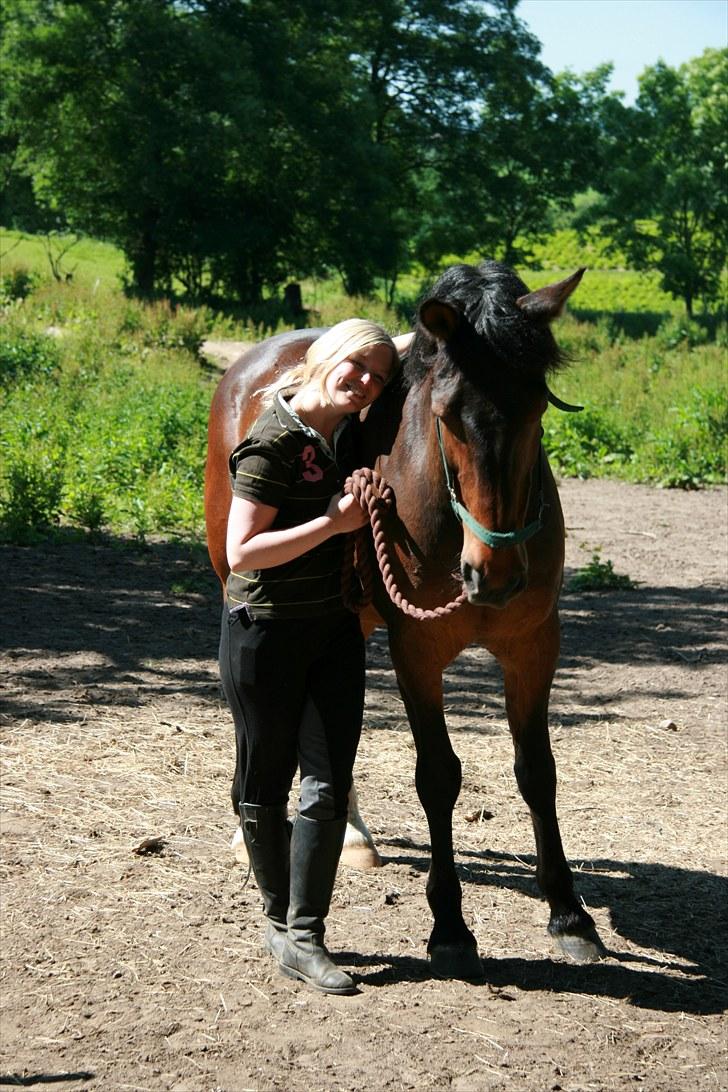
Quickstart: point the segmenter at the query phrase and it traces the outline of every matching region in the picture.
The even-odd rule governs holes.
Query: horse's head
[[[463,524],[462,575],[470,603],[501,607],[527,586],[528,574],[525,541],[540,529],[540,495],[542,480],[541,419],[548,402],[547,374],[562,359],[549,327],[580,280],[584,269],[558,283],[531,293],[513,271],[497,262],[486,262],[477,267],[462,265],[449,268],[420,308],[418,329],[411,356],[411,381],[429,384],[433,444],[438,433],[440,471],[449,485],[451,502]]]

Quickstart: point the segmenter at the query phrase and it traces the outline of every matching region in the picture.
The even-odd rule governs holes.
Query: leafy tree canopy
[[[574,195],[593,186],[603,192],[598,215],[636,264],[657,264],[670,291],[708,300],[714,292],[724,249],[725,197],[716,172],[725,143],[725,54],[713,51],[677,72],[659,65],[644,75],[638,104],[631,110],[606,93],[607,66],[583,76],[554,75],[541,63],[539,43],[517,16],[517,0],[304,0],[292,6],[268,0],[6,0],[1,12],[0,182],[5,193],[0,215],[24,228],[66,227],[114,241],[126,254],[130,287],[145,296],[183,284],[190,296],[225,296],[251,303],[289,278],[338,270],[348,291],[366,294],[382,278],[393,292],[397,276],[415,258],[434,269],[448,253],[476,250],[514,262],[524,260],[556,212],[570,208]]]
[[[728,195],[725,172],[728,155],[728,50],[709,50],[675,70],[662,62],[645,70],[640,79],[640,91],[634,108],[611,102],[605,113],[604,177],[597,183],[604,199],[591,209],[591,219],[597,219],[606,235],[625,252],[636,269],[658,268],[664,289],[684,301],[689,316],[699,298],[706,309],[718,300],[721,274],[725,267],[728,236]]]

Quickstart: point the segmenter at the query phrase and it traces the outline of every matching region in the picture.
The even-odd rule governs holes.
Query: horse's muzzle
[[[528,582],[527,573],[524,569],[517,573],[506,583],[498,586],[493,586],[484,573],[463,561],[461,568],[463,580],[469,603],[478,606],[486,606],[497,609],[505,607],[513,598],[525,590]]]

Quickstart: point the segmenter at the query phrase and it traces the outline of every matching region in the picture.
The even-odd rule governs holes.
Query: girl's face
[[[373,402],[381,392],[391,376],[393,364],[391,348],[384,344],[375,344],[362,349],[356,350],[334,367],[325,379],[325,390],[331,405],[345,414],[357,413]]]

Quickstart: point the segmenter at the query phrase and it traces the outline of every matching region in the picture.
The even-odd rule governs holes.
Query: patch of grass
[[[101,312],[83,289],[69,293],[66,285],[33,296],[9,312],[0,342],[0,373],[5,379],[0,400],[0,533],[6,538],[25,541],[32,532],[69,524],[95,533],[104,528],[133,535],[142,542],[151,533],[174,533],[194,537],[202,534],[202,482],[206,449],[206,423],[213,386],[204,376],[193,349],[199,342],[205,319],[203,313],[156,304],[147,309],[118,295],[115,306]],[[64,309],[56,337],[42,334],[50,302]]]
[[[106,286],[118,288],[126,265],[122,252],[112,244],[89,238],[81,238],[66,255],[64,264],[72,274],[73,283],[85,286],[97,285],[97,289]],[[0,233],[0,255],[5,269],[24,266],[42,278],[51,278],[51,271],[49,261],[45,248],[43,236],[36,236],[17,231],[2,229]]]
[[[721,344],[704,342],[702,335],[691,338],[688,331],[677,341],[672,321],[653,338],[645,337],[636,341],[617,335],[606,321],[595,327],[582,324],[567,316],[556,333],[572,360],[572,366],[552,377],[551,386],[561,399],[586,406],[582,413],[567,414],[550,407],[544,420],[546,450],[560,474],[583,477],[598,476],[692,488],[724,482],[728,460],[728,395],[725,370],[725,350]]]
[[[570,589],[576,591],[605,591],[621,589],[632,589],[637,587],[637,583],[631,579],[628,575],[615,572],[612,561],[608,559],[601,560],[601,551],[597,549],[593,552],[591,560],[574,574],[569,583]]]

